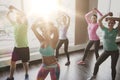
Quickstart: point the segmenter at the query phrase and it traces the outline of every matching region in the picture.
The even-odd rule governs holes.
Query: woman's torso
[[[59,29],[59,39],[63,40],[66,39],[67,39],[67,27],[65,26],[60,26]]]
[[[42,56],[42,62],[47,65],[49,65],[57,63],[56,59],[54,55],[54,49],[51,44],[47,44],[46,46],[46,44],[42,44],[40,49],[39,50]]]
[[[98,28],[98,23],[94,23],[93,25],[93,23],[89,23],[88,26],[88,30],[89,40],[99,40],[99,38],[96,32]]]
[[[102,29],[104,33],[103,36],[103,48],[108,51],[111,51],[118,50],[118,47],[115,41],[116,41],[117,33],[118,35],[118,30],[116,29],[112,29],[114,30],[108,31],[110,30],[104,27],[104,29]]]

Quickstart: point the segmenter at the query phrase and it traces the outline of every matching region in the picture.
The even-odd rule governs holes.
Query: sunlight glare
[[[52,13],[58,9],[58,1],[56,0],[31,0],[31,13],[35,15],[43,16],[47,16]]]

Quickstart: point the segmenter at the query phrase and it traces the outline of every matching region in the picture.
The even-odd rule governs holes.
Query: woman
[[[70,60],[68,50],[69,41],[67,37],[67,33],[69,26],[70,22],[70,18],[67,14],[63,13],[62,12],[59,16],[59,18],[57,20],[59,31],[59,39],[56,50],[56,57],[58,60],[59,51],[60,47],[64,44],[64,50],[67,57],[67,62],[65,64],[66,66],[70,64]],[[60,17],[60,15],[61,15],[61,16]]]
[[[110,11],[109,13],[103,16],[103,17],[99,19],[99,23],[102,30],[104,34],[103,35],[103,47],[104,51],[100,57],[98,59],[95,65],[94,70],[93,76],[90,78],[88,79],[90,80],[94,80],[96,77],[96,75],[98,71],[100,65],[110,56],[111,56],[111,66],[112,76],[112,80],[115,80],[116,74],[116,66],[119,56],[119,52],[118,47],[115,41],[116,41],[116,37],[118,33],[118,32],[120,29],[120,18],[110,17],[106,18],[108,16],[112,16],[112,14]],[[102,22],[105,17],[107,21],[108,23],[108,27],[105,27]],[[117,28],[114,28],[114,26],[116,23],[116,21],[118,21],[118,25]]]
[[[27,34],[28,24],[26,16],[23,11],[18,10],[18,9],[11,5],[9,7],[9,11],[7,15],[8,20],[10,21],[14,29],[14,34],[15,46],[13,51],[12,54],[11,64],[10,69],[10,76],[6,79],[9,80],[14,80],[14,73],[16,66],[16,61],[21,60],[22,60],[23,65],[25,69],[25,79],[28,79],[29,78],[28,73],[28,64],[30,57],[29,50],[28,41]],[[16,15],[15,20],[14,20],[13,16],[9,15],[12,14]]]
[[[58,31],[57,29],[52,22],[47,23],[43,20],[38,20],[32,25],[32,29],[35,35],[39,41],[41,45],[40,48],[40,50],[39,50],[42,56],[42,62],[39,73],[38,72],[37,80],[45,80],[45,79],[49,72],[50,72],[51,78],[51,80],[59,80],[59,76],[60,72],[59,64],[58,64],[54,55],[54,50],[55,50],[58,39]]]
[[[99,56],[98,51],[99,49],[100,41],[98,36],[96,32],[98,28],[99,24],[97,22],[97,16],[98,15],[94,14],[94,12],[99,14],[101,16],[103,15],[99,12],[101,11],[98,11],[95,7],[92,11],[88,12],[85,16],[85,18],[88,24],[88,30],[89,40],[86,48],[84,52],[84,55],[81,61],[78,62],[78,64],[85,64],[85,60],[87,56],[89,51],[93,44],[94,44],[96,58],[96,60]],[[91,15],[92,13],[92,17]],[[90,19],[90,17],[91,17],[91,18]]]

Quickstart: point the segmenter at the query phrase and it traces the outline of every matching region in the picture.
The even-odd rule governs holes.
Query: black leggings
[[[69,62],[69,57],[68,48],[69,40],[67,39],[63,40],[59,40],[58,45],[57,43],[56,54],[56,58],[58,58],[59,52],[59,50],[63,43],[64,45],[64,50],[66,54],[68,60]]]
[[[94,72],[93,75],[96,75],[98,71],[100,64],[104,62],[110,55],[111,57],[111,62],[112,76],[112,80],[115,80],[116,72],[116,66],[119,56],[119,51],[117,50],[115,51],[104,51],[100,57],[98,59],[96,63],[94,68]]]
[[[96,60],[99,56],[98,52],[100,44],[100,40],[95,41],[91,40],[90,40],[87,45],[86,50],[85,48],[83,59],[82,58],[83,62],[87,56],[89,51],[93,44],[94,44],[94,48],[96,57]]]

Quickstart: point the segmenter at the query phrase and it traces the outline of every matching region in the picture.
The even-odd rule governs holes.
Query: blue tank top
[[[39,50],[43,57],[44,56],[53,56],[54,54],[54,49],[49,45],[45,48],[40,48]]]

